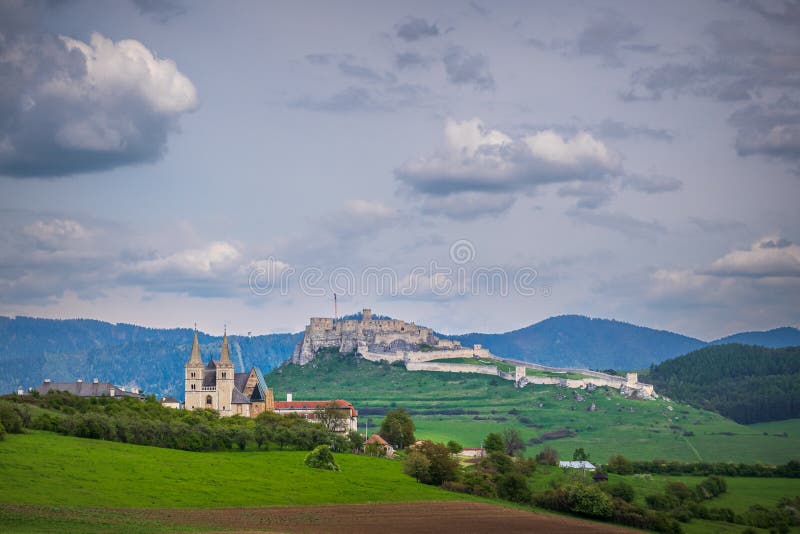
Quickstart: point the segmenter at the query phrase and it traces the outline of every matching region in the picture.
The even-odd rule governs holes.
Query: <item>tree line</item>
[[[793,347],[773,349],[764,347],[736,344],[727,344],[707,347],[664,362],[651,368],[649,379],[658,391],[674,399],[717,412],[743,424],[800,417],[800,347]]]

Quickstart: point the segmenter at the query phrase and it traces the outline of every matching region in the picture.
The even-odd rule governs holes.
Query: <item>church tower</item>
[[[234,380],[235,369],[230,357],[229,347],[226,329],[225,331],[222,343],[220,359],[216,367],[216,386],[218,413],[222,416],[229,416],[234,414],[232,403],[233,398]]]
[[[188,410],[204,407],[202,400],[202,390],[204,370],[199,347],[197,331],[195,327],[192,349],[189,361],[185,365],[185,408]]]

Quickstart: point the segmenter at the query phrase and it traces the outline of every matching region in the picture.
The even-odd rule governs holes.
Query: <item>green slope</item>
[[[713,410],[744,424],[800,417],[800,347],[792,347],[775,349],[741,344],[727,344],[704,348],[674,359],[666,361],[653,368],[648,378],[663,392],[676,399]]]
[[[637,401],[623,398],[614,390],[599,389],[593,392],[563,389],[552,386],[529,386],[516,390],[510,382],[492,376],[430,372],[410,372],[397,365],[379,364],[334,352],[323,353],[307,366],[283,365],[266,376],[267,384],[274,389],[277,401],[290,390],[298,400],[308,399],[347,398],[360,410],[359,424],[362,431],[367,423],[371,432],[376,430],[386,409],[402,405],[411,411],[418,428],[418,437],[447,441],[454,439],[469,447],[477,447],[486,433],[501,431],[507,427],[518,428],[525,440],[540,439],[546,433],[566,429],[575,435],[528,446],[533,454],[545,444],[553,446],[564,456],[570,456],[576,448],[583,447],[598,461],[605,462],[612,454],[621,454],[634,459],[655,459],[754,462],[777,464],[796,458],[800,445],[800,429],[796,423],[776,424],[769,431],[738,424],[716,413],[665,400]],[[583,402],[576,399],[575,393],[584,396]],[[593,402],[597,411],[587,411]]]
[[[26,435],[9,435],[0,445],[0,503],[64,506],[174,508],[240,507],[274,505],[296,505],[465,499],[463,495],[420,484],[402,473],[400,462],[347,454],[335,455],[342,471],[334,472],[310,469],[302,463],[307,452],[256,451],[248,452],[198,453],[68,437],[46,432],[33,432]]]

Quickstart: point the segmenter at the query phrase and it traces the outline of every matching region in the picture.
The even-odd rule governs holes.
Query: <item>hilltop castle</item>
[[[312,317],[302,340],[297,344],[291,362],[300,365],[304,365],[313,359],[316,351],[322,348],[336,347],[342,353],[356,351],[360,352],[389,353],[413,350],[417,350],[421,344],[442,349],[460,347],[460,343],[447,340],[440,340],[431,329],[400,320],[390,319],[373,319],[371,309],[364,309],[360,320],[353,319],[341,320],[325,317]]]
[[[197,332],[195,330],[190,359],[185,365],[185,409],[206,408],[216,410],[222,416],[240,415],[246,417],[255,417],[264,411],[274,411],[273,392],[267,386],[260,370],[255,366],[247,373],[235,373],[235,369],[230,357],[227,333],[223,337],[220,360],[211,359],[207,365],[202,364]]]

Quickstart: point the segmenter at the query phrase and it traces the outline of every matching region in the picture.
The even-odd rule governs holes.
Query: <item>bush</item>
[[[629,484],[623,481],[622,481],[606,486],[606,491],[613,497],[629,503],[633,502],[635,495],[634,488]]]
[[[514,502],[523,503],[529,502],[531,498],[531,490],[529,486],[527,477],[520,473],[516,472],[512,472],[501,476],[497,480],[497,493],[500,498]]]
[[[558,453],[553,447],[549,446],[545,446],[542,451],[537,454],[535,458],[537,463],[541,465],[552,465],[554,466],[558,464]]]
[[[325,469],[335,471],[341,470],[335,462],[334,457],[328,445],[319,445],[308,454],[305,459],[305,464],[310,467],[320,469]]]
[[[458,478],[459,470],[460,466],[458,460],[454,459],[451,454],[449,449],[443,444],[429,441],[423,441],[422,443],[413,446],[412,452],[416,452],[425,456],[429,462],[429,467],[427,475],[419,479],[420,482],[432,485],[440,485],[446,481],[452,481]]]
[[[404,473],[415,478],[417,482],[421,482],[429,478],[430,470],[430,461],[427,456],[417,451],[411,451],[406,457],[403,464],[403,469]]]
[[[0,423],[0,441],[4,440],[6,436],[6,431],[2,423]]]
[[[2,424],[7,433],[17,434],[23,432],[23,420],[19,413],[15,404],[4,400],[0,400],[0,424]]]
[[[634,473],[634,467],[632,462],[622,455],[615,455],[610,458],[607,468],[609,472],[624,475],[630,475]]]

